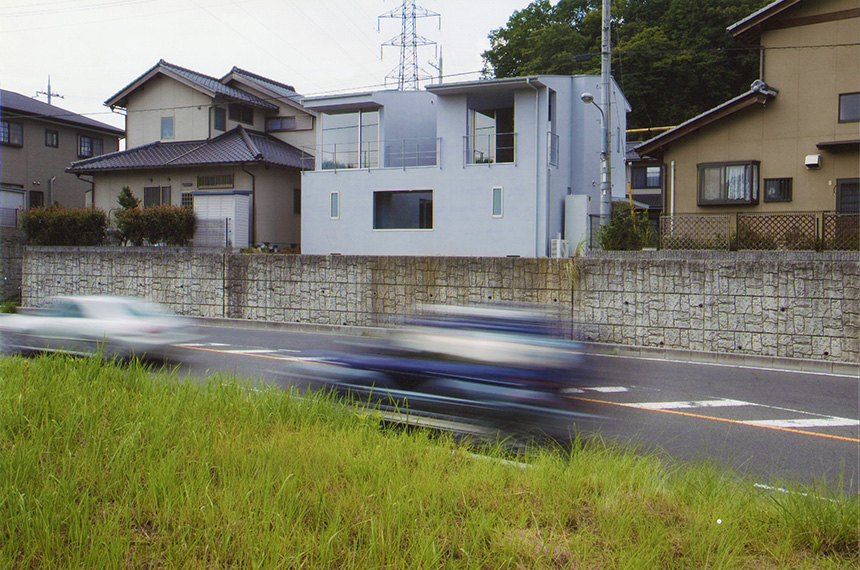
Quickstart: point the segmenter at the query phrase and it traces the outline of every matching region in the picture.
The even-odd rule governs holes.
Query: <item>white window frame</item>
[[[502,218],[504,215],[504,196],[503,187],[493,187],[491,193],[491,217],[496,218]],[[496,211],[496,197],[498,194],[498,214]]]
[[[330,219],[335,220],[340,219],[340,208],[339,191],[334,191],[330,193]]]

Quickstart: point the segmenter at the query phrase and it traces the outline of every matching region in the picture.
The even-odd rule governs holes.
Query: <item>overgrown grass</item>
[[[712,466],[676,467],[656,457],[593,442],[566,451],[538,451],[524,459],[530,468],[474,457],[466,446],[418,431],[380,430],[380,420],[320,398],[296,399],[277,389],[258,391],[232,378],[215,376],[203,384],[167,374],[152,374],[137,364],[121,367],[90,360],[40,356],[32,359],[0,358],[0,568],[304,568],[308,569],[563,568],[856,568],[858,564],[858,500],[821,487],[801,493],[769,493]],[[488,455],[504,459],[501,449]]]

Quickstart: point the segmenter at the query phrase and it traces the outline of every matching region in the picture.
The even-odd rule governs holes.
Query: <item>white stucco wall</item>
[[[599,214],[601,130],[600,111],[580,100],[581,93],[588,90],[599,100],[599,76],[561,77],[537,77],[540,85],[536,90],[523,82],[498,89],[489,82],[475,87],[476,92],[423,94],[430,103],[425,109],[408,98],[419,94],[386,91],[384,100],[375,93],[350,100],[322,100],[310,104],[314,106],[357,104],[372,100],[384,105],[380,121],[383,140],[391,140],[390,136],[422,132],[435,113],[435,134],[441,139],[439,163],[434,167],[372,169],[304,172],[302,179],[304,208],[302,238],[302,253],[319,254],[432,255],[465,256],[505,256],[542,257],[548,255],[550,240],[563,231],[565,197],[568,193],[588,195],[591,214]],[[513,100],[516,138],[514,163],[465,164],[463,138],[467,133],[469,105],[481,100]],[[433,228],[425,230],[373,230],[374,191],[433,190]],[[555,131],[560,141],[558,166],[548,164],[549,89],[556,91]],[[621,133],[621,140],[613,140],[613,150],[624,149],[627,103],[617,89],[614,95],[613,134]],[[613,193],[622,196],[627,191],[623,153],[615,153],[613,167]],[[492,217],[492,188],[503,188],[503,216]],[[330,192],[339,192],[340,218],[330,219]]]

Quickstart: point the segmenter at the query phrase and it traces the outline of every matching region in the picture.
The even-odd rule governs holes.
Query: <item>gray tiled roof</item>
[[[5,115],[18,115],[24,117],[43,118],[66,123],[104,132],[120,137],[125,137],[125,131],[115,127],[66,110],[8,90],[0,90],[0,105]]]
[[[158,63],[128,85],[119,92],[108,99],[107,104],[116,99],[130,88],[156,69],[161,68],[168,70],[199,86],[203,89],[232,101],[244,103],[268,110],[277,110],[278,108],[275,104],[255,96],[240,89],[226,85],[216,78],[199,73],[170,63],[162,59]]]
[[[280,96],[296,100],[299,100],[301,97],[295,90],[293,86],[281,83],[276,81],[234,66],[231,71],[220,81],[224,81],[228,76],[232,74],[241,76]]]
[[[267,164],[302,169],[302,152],[289,144],[269,136],[246,131],[241,125],[211,140],[204,140],[177,142],[158,142],[73,163],[66,171],[78,174],[112,171],[140,169],[151,169],[246,163]]]

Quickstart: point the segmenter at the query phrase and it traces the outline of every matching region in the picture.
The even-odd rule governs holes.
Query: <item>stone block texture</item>
[[[252,255],[179,248],[94,248],[26,247],[23,255],[22,298],[24,306],[39,306],[50,296],[68,294],[114,294],[147,297],[186,315],[298,323],[358,326],[386,326],[423,304],[466,305],[505,302],[537,304],[576,323],[584,339],[599,342],[717,352],[851,362],[860,361],[860,263],[856,252],[597,252],[573,260],[555,259]]]

